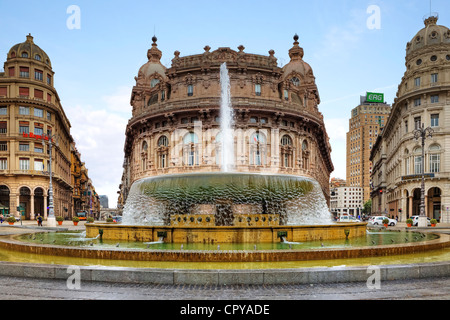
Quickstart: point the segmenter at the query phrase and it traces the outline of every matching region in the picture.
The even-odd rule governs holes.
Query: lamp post
[[[423,124],[421,126],[414,130],[413,134],[416,141],[421,139],[422,151],[422,165],[421,190],[420,214],[419,216],[418,225],[420,227],[427,227],[427,218],[425,214],[425,175],[424,177],[425,169],[425,141],[426,137],[431,138],[434,132],[430,127],[425,128]]]
[[[54,202],[53,195],[52,174],[52,141],[54,137],[56,141],[60,137],[52,134],[44,136],[48,138],[49,152],[49,215],[47,218],[47,226],[52,227],[56,227],[56,219],[54,213]]]

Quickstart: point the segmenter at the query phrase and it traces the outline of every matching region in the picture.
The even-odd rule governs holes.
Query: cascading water
[[[233,128],[232,130],[233,122],[233,109],[231,103],[230,83],[230,79],[226,63],[222,63],[220,70],[221,98],[221,114],[220,118],[221,130],[221,168],[222,172],[227,172],[231,171],[234,167],[234,147]]]
[[[303,177],[284,175],[235,172],[233,122],[233,110],[231,102],[230,81],[226,62],[220,66],[221,103],[220,110],[221,138],[220,143],[221,151],[221,172],[211,173],[188,173],[145,178],[133,183],[128,196],[124,210],[123,223],[130,225],[141,225],[164,226],[178,223],[173,220],[174,216],[194,214],[206,211],[210,214],[214,214],[216,226],[232,226],[235,211],[251,214],[258,214],[277,215],[280,225],[320,225],[332,223],[331,215],[321,188],[317,181]],[[188,219],[185,217],[177,219]]]

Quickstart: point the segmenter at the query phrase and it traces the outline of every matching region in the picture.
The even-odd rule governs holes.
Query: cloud
[[[125,97],[130,95],[131,90],[127,91],[125,87],[119,87],[112,95],[103,97],[104,105],[97,107],[90,105],[81,105],[69,106],[65,108],[68,116],[72,125],[71,133],[74,138],[77,148],[81,155],[81,161],[85,162],[88,172],[96,191],[100,195],[107,195],[109,199],[109,206],[115,208],[122,174],[124,154],[123,153],[126,126],[131,116],[129,98],[125,99]]]
[[[346,178],[346,139],[348,128],[348,118],[334,118],[332,119],[325,120],[325,124],[328,135],[330,138],[330,143],[332,147],[332,151],[331,155],[333,163],[335,170],[332,174],[332,177]]]

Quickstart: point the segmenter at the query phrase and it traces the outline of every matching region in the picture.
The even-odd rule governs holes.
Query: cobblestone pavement
[[[216,286],[128,284],[118,283],[80,282],[80,289],[70,289],[65,280],[47,280],[28,278],[0,277],[0,301],[7,300],[62,300],[191,300],[231,300],[235,301],[256,300],[382,300],[412,300],[416,299],[437,300],[450,300],[450,278],[434,278],[405,281],[382,281],[380,289],[371,289],[364,283],[319,284],[309,285],[278,285],[264,286],[248,285]]]

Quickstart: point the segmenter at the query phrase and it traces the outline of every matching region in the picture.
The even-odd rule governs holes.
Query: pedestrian
[[[37,219],[38,221],[38,226],[42,226],[42,220],[43,220],[41,216],[42,215],[38,215]]]
[[[0,223],[2,224],[4,220],[2,219],[4,218],[3,214],[0,214]]]

